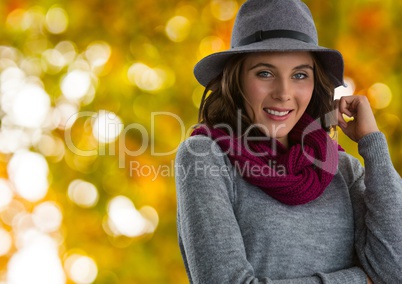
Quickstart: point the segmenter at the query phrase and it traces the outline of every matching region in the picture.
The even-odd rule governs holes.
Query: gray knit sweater
[[[366,283],[368,275],[375,283],[402,283],[402,183],[400,177],[392,166],[384,134],[377,132],[366,136],[358,142],[359,153],[364,158],[365,170],[358,160],[344,152],[339,152],[339,168],[331,183],[320,197],[306,205],[289,206],[276,201],[258,188],[244,181],[232,166],[217,144],[207,137],[193,136],[181,144],[176,157],[176,180],[178,207],[177,219],[179,243],[185,266],[191,283]]]

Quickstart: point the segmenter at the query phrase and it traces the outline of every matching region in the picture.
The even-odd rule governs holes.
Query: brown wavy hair
[[[203,123],[211,127],[221,124],[230,126],[235,133],[240,133],[244,134],[253,124],[254,117],[249,117],[246,111],[245,105],[246,101],[242,87],[240,77],[243,64],[247,54],[239,54],[231,57],[227,62],[222,73],[215,78],[207,85],[203,94],[199,111],[199,123]],[[312,97],[306,110],[307,113],[315,119],[320,118],[321,125],[324,130],[329,132],[333,126],[329,123],[334,119],[328,116],[333,109],[334,86],[321,64],[320,60],[316,54],[311,53],[314,61],[314,88]],[[259,136],[264,135],[257,128],[253,127],[248,134],[255,136]]]

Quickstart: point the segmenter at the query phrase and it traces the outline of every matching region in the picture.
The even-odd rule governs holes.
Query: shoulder
[[[223,196],[232,202],[234,200],[233,183],[234,170],[227,155],[222,151],[217,143],[209,137],[201,135],[196,135],[187,139],[180,144],[177,153],[175,161],[175,171],[176,189],[179,199],[191,193],[191,199],[201,200],[205,197],[208,201],[212,196]]]
[[[203,159],[209,159],[213,158],[214,159],[223,160],[226,155],[221,149],[217,143],[209,137],[202,135],[196,135],[188,138],[179,145],[176,157],[176,160],[180,160],[180,161],[184,160]]]
[[[348,185],[349,186],[353,185],[353,184],[356,180],[361,178],[364,174],[364,169],[359,160],[353,156],[345,152],[339,152],[339,163],[338,168],[339,168],[338,172],[343,178]]]
[[[176,176],[183,175],[186,179],[192,176],[192,178],[196,177],[199,178],[201,177],[210,179],[210,181],[215,180],[219,177],[219,180],[224,179],[228,179],[232,181],[235,171],[230,161],[225,152],[223,152],[218,144],[214,140],[209,137],[201,135],[196,135],[188,138],[179,145],[175,160]]]

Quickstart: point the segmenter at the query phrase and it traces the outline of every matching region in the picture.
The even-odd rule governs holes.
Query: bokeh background
[[[192,71],[195,62],[208,54],[228,48],[235,14],[243,1],[223,0],[38,0],[1,0],[0,8],[0,284],[50,283],[188,283],[177,244],[175,217],[176,205],[173,162],[177,145],[186,138],[197,120],[198,106],[203,90],[193,78]],[[315,18],[321,45],[338,49],[343,53],[346,63],[345,77],[349,87],[337,89],[336,96],[358,93],[369,97],[380,128],[387,136],[392,159],[398,172],[402,173],[401,121],[402,73],[402,2],[397,0],[336,0],[318,1],[306,0]],[[357,156],[357,147],[340,133],[338,139],[346,150]]]

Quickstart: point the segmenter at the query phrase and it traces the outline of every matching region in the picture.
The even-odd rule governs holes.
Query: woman
[[[178,227],[179,243],[186,269],[191,283],[373,283],[402,283],[402,186],[400,177],[393,167],[384,136],[378,129],[368,101],[364,96],[343,97],[333,105],[334,88],[343,84],[343,60],[339,52],[318,46],[316,30],[309,10],[302,2],[294,0],[249,0],[239,9],[232,35],[232,49],[213,54],[200,61],[195,68],[195,76],[206,88],[200,109],[200,125],[179,148],[176,160],[176,180],[178,204]],[[358,146],[365,163],[365,168],[354,158],[343,151],[329,136],[333,124],[338,125]],[[353,117],[352,121],[346,122],[341,114]]]

